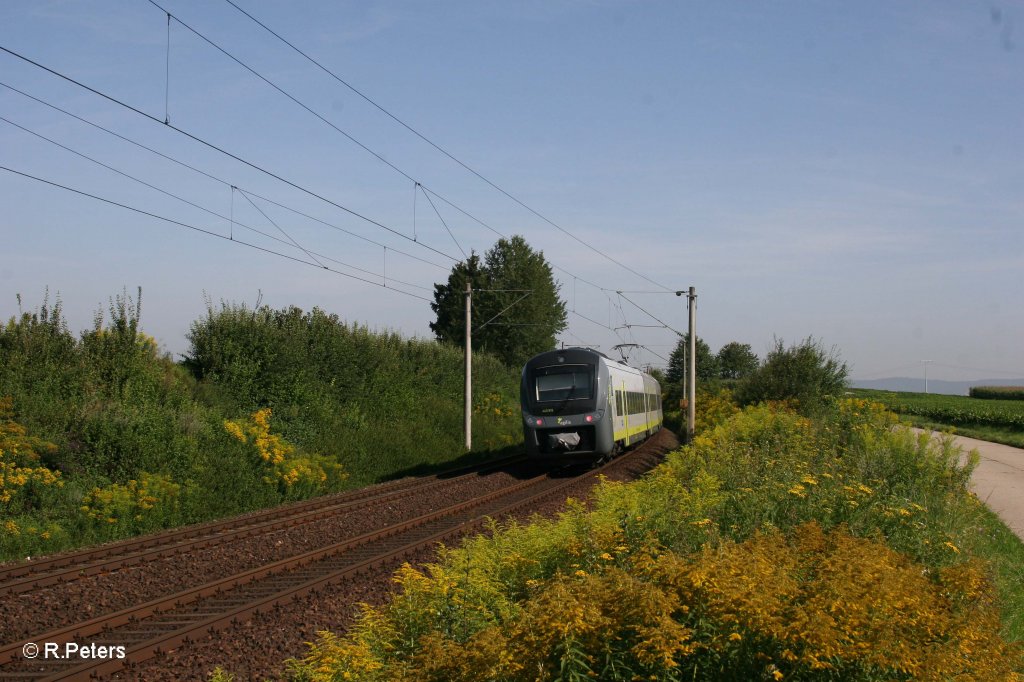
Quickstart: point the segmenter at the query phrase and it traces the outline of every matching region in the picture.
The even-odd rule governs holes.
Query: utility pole
[[[686,442],[692,442],[695,432],[695,412],[696,378],[696,300],[695,287],[690,286],[688,292],[680,290],[675,292],[676,296],[687,294],[687,301],[689,317],[689,339],[688,348],[683,351],[687,354],[684,360],[684,384],[687,390],[687,411]]]
[[[465,290],[465,360],[464,419],[465,441],[465,450],[470,451],[472,442],[472,396],[471,367],[472,359],[471,354],[472,350],[471,339],[471,312],[472,290],[471,283],[467,280]]]
[[[933,360],[923,360],[921,361],[924,365],[924,376],[925,392],[927,395],[929,391],[928,388],[928,367],[929,363],[933,362]]]
[[[688,359],[689,369],[688,401],[687,424],[687,442],[692,442],[695,434],[695,405],[696,383],[696,300],[695,287],[691,286],[688,293],[689,323],[689,355]]]

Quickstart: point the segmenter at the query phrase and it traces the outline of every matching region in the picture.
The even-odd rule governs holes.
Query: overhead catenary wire
[[[547,217],[495,183],[399,118],[292,43],[251,14],[240,7],[232,0],[225,0],[233,7],[331,77],[429,145],[485,183],[532,214],[595,253],[646,281],[665,290],[669,288],[644,275],[590,244]],[[159,7],[153,0],[148,1]]]
[[[121,134],[1,81],[0,85],[20,95],[134,146],[212,180],[223,184],[232,190],[232,213],[228,218],[179,196],[123,173],[114,168],[90,159],[111,170],[120,173],[153,189],[217,217],[227,220],[233,228],[234,223],[239,222],[239,226],[258,234],[282,243],[286,242],[238,221],[234,220],[233,195],[235,190],[246,193],[250,197],[254,197],[296,214],[385,249],[390,248],[394,251],[405,256],[441,269],[447,269],[441,265],[386,245],[333,224],[253,191],[240,188],[226,180],[216,176]],[[551,266],[574,277],[576,281],[582,282],[600,291],[605,292],[610,306],[614,303],[608,293],[611,289],[596,284],[585,278],[573,275],[557,265]],[[348,268],[375,276],[379,276],[369,271],[316,252],[311,252],[322,258]],[[575,315],[613,332],[612,328],[577,312],[573,311]],[[430,288],[391,278],[393,282],[406,286],[426,290]],[[620,305],[614,304],[624,322],[626,318]],[[76,154],[81,154],[54,141],[44,138]],[[40,135],[25,129],[35,135]]]
[[[0,165],[1,170],[57,188],[175,225],[212,237],[235,244],[239,244],[259,251],[330,272],[348,278],[376,286],[430,303],[430,299],[392,287],[387,287],[377,282],[329,268],[323,268],[315,263],[264,247],[236,239],[232,240],[221,234],[196,226],[93,194],[5,166]]]
[[[456,238],[451,229],[438,210],[430,196],[424,192],[424,194],[438,218],[441,222],[457,247],[463,255],[464,260],[469,258],[466,253]],[[422,189],[421,185],[416,185]]]
[[[486,228],[502,237],[506,236],[439,193],[431,189],[369,147],[263,75],[176,15],[171,14],[172,18],[202,40],[297,105],[337,132],[420,188],[428,199],[432,195]],[[499,191],[542,219],[593,251],[657,286],[663,286],[632,269],[572,234],[495,185],[491,185]],[[167,14],[167,10],[154,0],[146,1]]]
[[[370,224],[416,244],[453,261],[458,259],[339,203],[285,178],[274,172],[168,122],[163,121],[125,102],[4,46],[0,45],[0,50],[50,74],[94,94],[149,120],[158,123],[202,145],[228,157]],[[230,184],[218,178],[129,139],[4,83],[7,88],[143,148],[213,179]],[[420,184],[421,189],[425,195],[431,194],[479,224],[504,238],[502,233],[439,194]],[[601,291],[613,291],[581,277],[553,263],[552,267]],[[295,212],[337,229],[344,230],[301,212]],[[276,203],[255,193],[249,192],[254,196]],[[284,208],[295,211],[282,204],[276,204]]]
[[[488,320],[482,324],[476,327],[473,331],[478,331],[492,323],[496,319],[520,302],[529,296],[532,292],[532,290],[525,293]]]
[[[409,241],[414,241],[407,235],[288,179],[200,137],[172,124],[163,122],[158,118],[108,94],[96,89],[4,46],[0,45],[0,50],[72,84],[86,90],[136,114],[176,132],[196,142],[304,193],[339,209],[347,213]],[[458,258],[418,241],[413,243],[455,262]]]
[[[242,190],[232,186],[231,208],[229,216],[224,216],[217,212],[139,178],[27,128],[0,115],[0,120],[42,140],[155,191],[229,223],[230,229],[228,239],[233,241],[235,225],[283,244],[289,244],[300,249],[320,266],[326,268],[317,258],[322,258],[351,269],[371,275],[377,276],[376,273],[312,251],[308,251],[288,236],[286,232],[266,215],[258,206],[253,206],[290,239],[286,241],[250,226],[235,219],[234,214],[234,194],[236,190],[252,203],[251,199]],[[429,290],[429,288],[400,280],[392,280],[413,288]]]
[[[642,312],[661,324],[665,328],[670,330],[682,337],[684,334],[675,329],[636,303],[626,296],[620,291],[615,292],[623,299],[631,304]]]
[[[314,261],[323,267],[327,267],[321,263],[304,247],[296,241],[282,228],[259,207],[246,193],[239,190],[243,197],[269,222],[280,232],[296,247],[302,251]]]
[[[169,123],[169,89],[170,67],[171,28],[171,15],[167,12],[167,36],[166,49],[165,72],[165,117],[164,124]]]
[[[444,252],[429,246],[418,241],[418,234],[411,238],[378,221],[374,220],[320,194],[291,181],[258,164],[249,161],[213,143],[176,126],[172,125],[165,121],[164,122],[129,104],[96,89],[82,83],[73,78],[41,64],[27,57],[0,45],[0,50],[26,62],[76,86],[86,90],[134,113],[155,122],[161,123],[166,127],[188,138],[217,152],[225,155],[264,174],[288,185],[302,192],[348,213],[377,227],[385,230],[419,245],[450,260],[455,261],[458,259]],[[448,204],[474,220],[486,226],[486,224],[473,216],[457,205],[433,191],[430,188],[421,186],[422,190],[429,199],[431,195]],[[575,274],[553,263],[552,268],[560,271],[600,291],[607,292],[611,290]],[[281,207],[335,228],[336,229],[343,229],[321,220],[302,212],[269,199],[254,192],[248,192],[252,196],[261,198]],[[222,182],[219,178],[192,167],[198,172]],[[431,265],[438,267],[444,267],[432,262]],[[382,248],[390,248],[385,245],[381,245]],[[403,254],[411,257],[416,258],[410,254]],[[437,206],[434,204],[434,210],[437,211]],[[161,155],[167,158],[171,158],[166,155]],[[48,102],[46,106],[52,106]],[[122,136],[118,136],[123,139],[127,139]],[[156,153],[160,154],[154,150],[150,150]],[[464,250],[462,255],[466,256]],[[235,186],[228,183],[226,183],[230,186]],[[95,125],[90,122],[89,125]],[[176,163],[182,163],[175,160]],[[366,240],[372,242],[374,240]],[[356,235],[363,239],[363,237]],[[75,117],[81,119],[81,117]]]
[[[134,146],[211,180],[221,183],[232,190],[246,191],[249,195],[332,229],[383,248],[388,248],[397,253],[409,258],[446,271],[447,267],[393,247],[389,247],[379,242],[274,200],[248,189],[238,187],[227,180],[223,179],[128,137],[15,87],[0,80],[1,86],[22,96]]]
[[[640,344],[640,347],[662,360],[668,365],[671,361],[667,358],[654,351],[648,346],[644,344]]]

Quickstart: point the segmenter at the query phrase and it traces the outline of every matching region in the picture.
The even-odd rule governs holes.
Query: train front
[[[598,457],[611,453],[613,448],[612,425],[608,413],[608,370],[602,355],[588,349],[571,348],[542,353],[529,360],[524,367],[521,382],[521,403],[526,447],[529,456],[547,458],[586,456]]]

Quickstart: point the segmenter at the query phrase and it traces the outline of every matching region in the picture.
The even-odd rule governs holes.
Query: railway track
[[[486,519],[523,515],[542,506],[545,500],[564,500],[567,491],[611,468],[637,466],[634,461],[652,457],[641,448],[581,476],[544,471],[396,523],[216,579],[122,609],[0,645],[0,679],[37,680],[81,680],[124,673],[154,658],[248,619],[283,608],[301,598],[333,585],[335,590],[353,586],[376,571],[387,570],[406,558],[416,556],[440,542],[450,542],[481,527]],[[85,551],[85,562],[71,563],[34,576],[38,582],[66,570],[82,574],[105,562],[145,564],[153,553],[187,553],[179,544],[214,541],[217,533],[264,533],[290,521],[268,514],[250,516],[244,525],[213,530],[217,523],[194,528],[202,537],[183,538],[179,533],[165,534],[176,538],[166,543],[130,550],[125,555],[98,558]],[[326,508],[293,505],[288,511],[294,523],[313,524],[329,509],[352,511],[366,508],[375,499],[396,502],[467,477],[480,477],[479,471],[453,477],[375,491],[367,497],[338,499]],[[25,658],[26,646],[49,646],[64,655],[72,648],[104,647],[123,656],[62,660],[44,656]],[[0,588],[23,584],[24,575],[13,575]],[[30,588],[27,593],[7,592],[22,597],[31,596]]]
[[[97,574],[111,572],[163,557],[172,556],[246,537],[319,520],[377,502],[396,501],[426,489],[439,487],[459,478],[466,478],[523,461],[523,456],[514,456],[479,467],[471,467],[428,478],[407,478],[340,494],[326,496],[231,518],[116,542],[94,548],[0,567],[0,597],[24,592]]]

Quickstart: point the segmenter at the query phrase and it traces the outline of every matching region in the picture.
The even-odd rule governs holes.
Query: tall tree
[[[757,370],[759,365],[759,360],[749,344],[743,344],[735,341],[726,344],[719,351],[717,358],[719,374],[722,379],[742,379]]]
[[[560,286],[555,282],[551,268],[541,252],[534,251],[520,235],[507,239],[502,238],[485,254],[483,262],[474,254],[454,267],[445,285],[435,285],[434,302],[431,307],[437,315],[436,321],[430,325],[438,340],[461,345],[465,338],[465,285],[468,280],[473,285],[473,349],[493,353],[510,366],[520,366],[534,354],[555,348],[557,334],[566,328],[566,306],[559,296]]]
[[[667,391],[670,399],[684,398],[683,379],[688,371],[688,364],[686,360],[689,350],[689,333],[683,333],[669,358],[669,363],[666,374]],[[717,359],[707,343],[698,336],[696,340],[696,371],[698,384],[716,381],[718,377],[718,368]]]
[[[485,289],[487,280],[480,257],[473,251],[466,261],[459,262],[451,269],[446,285],[435,284],[434,301],[430,306],[437,316],[435,322],[430,323],[430,327],[439,341],[460,345],[464,343],[465,335],[465,286],[468,281],[474,290]]]

